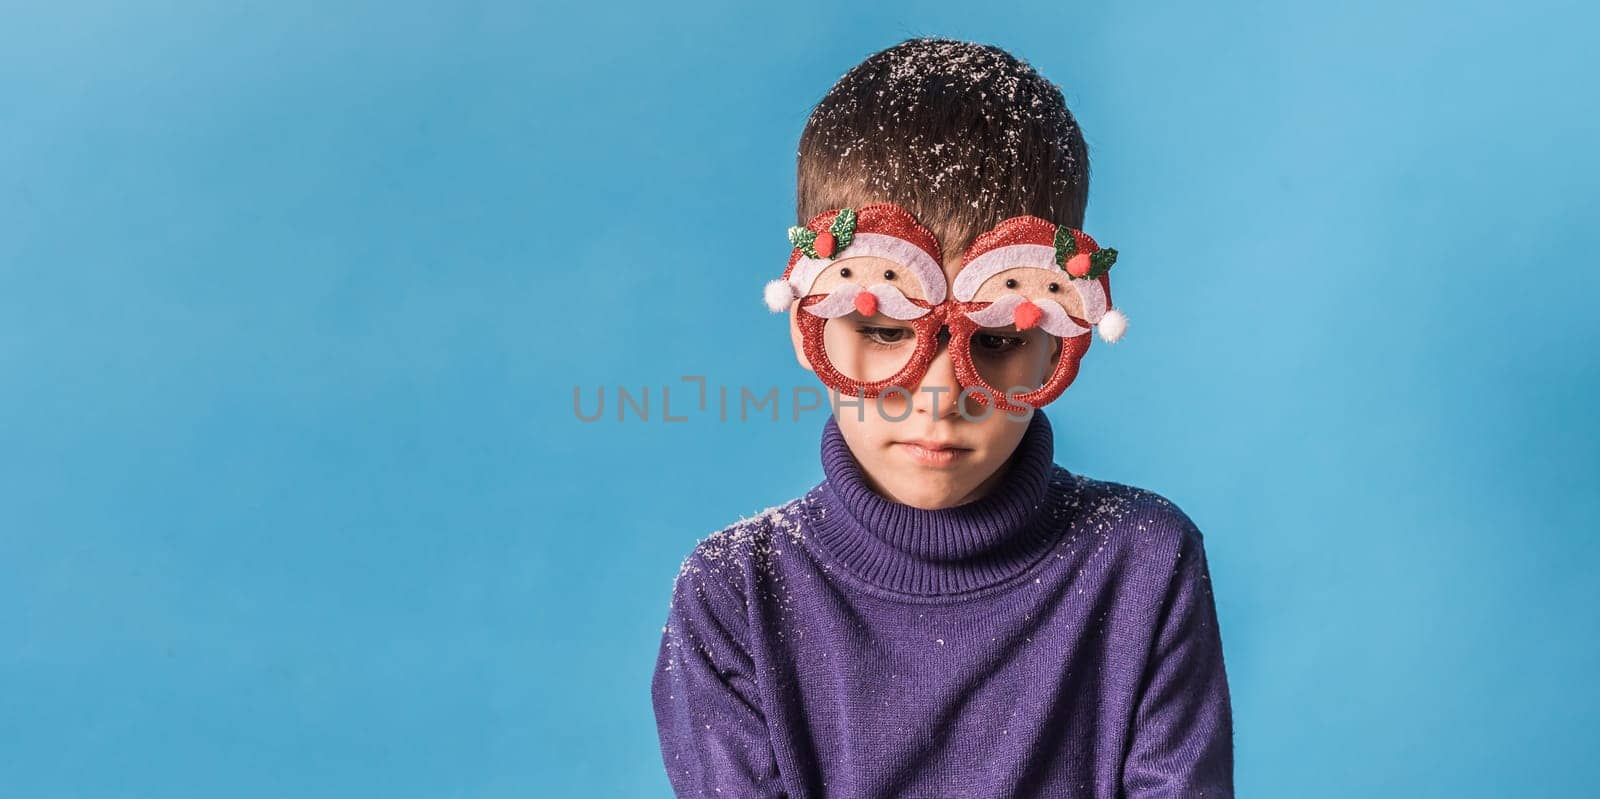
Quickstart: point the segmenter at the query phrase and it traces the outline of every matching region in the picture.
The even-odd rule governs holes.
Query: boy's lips
[[[920,464],[930,466],[948,466],[958,461],[963,457],[971,453],[971,449],[959,446],[951,442],[925,439],[911,439],[895,442],[894,447],[903,452]]]

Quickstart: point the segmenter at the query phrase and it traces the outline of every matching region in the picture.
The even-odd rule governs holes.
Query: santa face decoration
[[[1110,305],[1108,271],[1116,259],[1116,250],[1100,248],[1087,234],[1031,216],[1011,217],[976,238],[965,254],[962,268],[948,288],[937,238],[899,206],[884,203],[821,212],[804,227],[790,228],[791,257],[783,278],[767,284],[766,299],[769,309],[780,313],[798,298],[803,349],[822,382],[844,394],[872,398],[893,387],[915,392],[945,336],[962,394],[1006,412],[1022,412],[1057,399],[1075,377],[1096,325],[1107,342],[1120,338],[1127,320]]]

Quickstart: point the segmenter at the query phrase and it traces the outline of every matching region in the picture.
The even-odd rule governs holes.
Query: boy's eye
[[[1022,336],[992,332],[980,331],[973,334],[971,338],[975,354],[992,355],[1005,355],[1022,348],[1026,342]]]
[[[913,332],[910,328],[861,325],[857,329],[865,338],[876,344],[886,345],[900,343],[912,338]]]

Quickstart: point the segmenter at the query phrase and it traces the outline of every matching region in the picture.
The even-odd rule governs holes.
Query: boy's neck
[[[1005,466],[991,477],[984,493],[966,504],[938,509],[923,509],[891,500],[873,488],[831,416],[825,424],[820,448],[826,479],[806,495],[805,512],[812,539],[829,558],[868,582],[901,593],[936,595],[973,590],[1005,580],[1032,562],[1058,538],[1061,528],[1051,521],[1076,485],[1071,474],[1053,463],[1053,434],[1042,412],[1038,414]]]

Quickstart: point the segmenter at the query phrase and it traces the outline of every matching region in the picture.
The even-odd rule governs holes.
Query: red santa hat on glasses
[[[765,303],[772,312],[784,312],[794,300],[808,296],[815,279],[837,261],[864,256],[876,256],[891,262],[913,275],[929,305],[937,305],[945,300],[946,284],[940,248],[936,237],[904,210],[890,203],[866,204],[859,209],[845,208],[820,212],[804,226],[791,227],[788,232],[793,251],[783,277],[767,283],[764,292]]]
[[[1083,322],[1095,327],[1107,343],[1118,341],[1126,330],[1127,320],[1120,310],[1112,308],[1108,272],[1118,255],[1115,249],[1100,247],[1087,233],[1031,216],[1019,216],[1006,220],[977,238],[966,253],[963,265],[952,285],[952,294],[957,301],[970,302],[990,278],[1013,268],[1036,268],[1059,274],[1065,287],[1076,292]],[[1053,298],[1016,297],[1004,296],[994,302],[1017,306],[1018,327],[1027,327],[1040,318],[1037,302],[1056,302]]]

